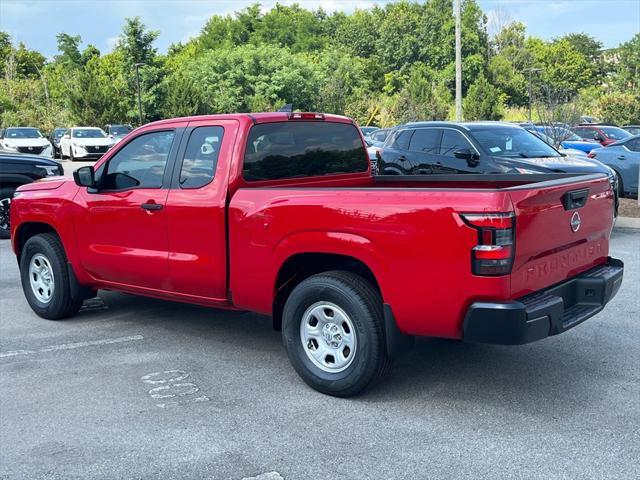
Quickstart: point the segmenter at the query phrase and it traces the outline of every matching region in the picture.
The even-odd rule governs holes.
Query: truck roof
[[[309,114],[317,114],[314,112],[295,112],[291,113],[285,112],[261,112],[257,113],[244,113],[222,114],[202,115],[196,116],[182,117],[156,121],[145,125],[145,127],[149,126],[160,125],[168,123],[210,120],[233,120],[248,119],[254,123],[265,123],[287,121],[291,119],[290,115],[299,113],[304,115]],[[352,119],[344,116],[321,113],[316,115],[322,115],[324,120],[328,121],[344,123],[354,123]]]

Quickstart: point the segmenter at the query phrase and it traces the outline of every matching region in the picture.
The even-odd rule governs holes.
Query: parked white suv
[[[61,158],[70,158],[72,161],[77,159],[88,160],[99,159],[110,148],[115,144],[114,140],[108,137],[106,133],[101,129],[96,127],[74,127],[67,130],[60,141],[60,146]]]
[[[7,151],[23,153],[34,155],[41,155],[49,158],[53,157],[53,151],[52,146],[48,139],[43,136],[37,128],[31,127],[9,127],[0,131],[0,148]]]

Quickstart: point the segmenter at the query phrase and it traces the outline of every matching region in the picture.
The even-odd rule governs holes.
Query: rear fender
[[[272,253],[269,263],[267,284],[272,286],[272,294],[274,294],[279,271],[285,262],[294,255],[312,253],[339,255],[355,259],[366,265],[373,274],[379,287],[384,301],[384,283],[386,270],[385,258],[381,251],[375,244],[365,237],[359,235],[343,232],[320,231],[316,232],[300,232],[289,235],[277,244]]]

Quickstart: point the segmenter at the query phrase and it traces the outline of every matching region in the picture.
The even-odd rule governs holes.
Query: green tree
[[[479,77],[470,87],[463,103],[464,116],[466,120],[500,120],[504,114],[504,101],[502,95],[497,88],[490,84],[488,80],[484,77]]]
[[[69,67],[77,67],[81,65],[81,55],[79,47],[82,38],[78,35],[74,36],[64,33],[60,33],[56,35],[58,50],[60,54],[55,56],[55,61],[64,64]]]
[[[34,50],[28,49],[21,41],[14,53],[16,65],[16,72],[18,77],[27,78],[39,78],[44,67],[46,59],[42,54]]]
[[[6,71],[6,65],[12,52],[12,46],[11,39],[10,35],[6,32],[0,30],[0,76],[4,76]]]
[[[539,75],[540,81],[538,85],[550,91],[563,92],[567,100],[576,95],[580,89],[596,83],[593,66],[585,56],[579,52],[565,39],[547,43],[539,39],[528,38],[525,46],[531,51],[533,58],[533,66],[543,69]]]
[[[602,42],[598,41],[593,37],[585,33],[571,33],[561,37],[554,41],[567,41],[573,48],[575,50],[583,55],[588,59],[592,61],[596,61],[600,55],[603,46]]]
[[[631,90],[637,93],[640,92],[640,33],[637,33],[631,40],[620,45],[620,47],[609,54],[615,59],[614,64],[613,83],[615,87],[623,91]]]

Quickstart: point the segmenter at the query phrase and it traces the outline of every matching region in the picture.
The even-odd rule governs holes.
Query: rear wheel
[[[10,238],[10,208],[11,200],[15,191],[15,188],[2,188],[0,191],[0,239],[6,239]]]
[[[57,320],[73,316],[80,308],[83,302],[82,298],[74,298],[72,294],[66,255],[58,236],[52,233],[38,234],[28,240],[23,249],[20,260],[21,281],[25,296],[29,304],[36,314],[46,319]]]
[[[292,365],[305,382],[313,388],[325,394],[343,397],[353,396],[372,386],[391,365],[385,350],[384,340],[382,302],[379,292],[365,279],[353,273],[344,271],[332,271],[309,277],[296,286],[288,298],[284,307],[282,332],[285,348]]]

